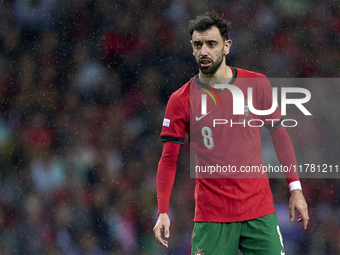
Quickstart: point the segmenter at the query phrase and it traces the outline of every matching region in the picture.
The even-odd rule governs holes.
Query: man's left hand
[[[297,210],[300,214],[300,216],[297,222],[303,222],[303,226],[302,227],[303,229],[307,229],[307,225],[309,220],[308,209],[308,207],[306,201],[302,192],[302,190],[298,189],[291,191],[291,196],[289,202],[290,216],[290,220],[293,221],[295,216],[295,210]]]

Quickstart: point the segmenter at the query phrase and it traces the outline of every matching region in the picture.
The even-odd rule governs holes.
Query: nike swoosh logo
[[[198,121],[200,120],[210,113],[209,111],[207,114],[206,112],[206,114],[199,117],[196,115],[195,120]]]

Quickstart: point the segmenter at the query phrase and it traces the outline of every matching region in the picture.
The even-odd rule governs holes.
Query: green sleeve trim
[[[283,118],[282,116],[281,119],[272,126],[273,125],[265,125],[265,127],[269,130],[275,129],[279,127],[281,125]]]
[[[184,143],[184,138],[180,138],[167,136],[162,136],[161,139],[162,142],[171,142],[178,143],[183,145]]]

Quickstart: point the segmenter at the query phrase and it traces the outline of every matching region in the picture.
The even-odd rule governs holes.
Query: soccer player
[[[284,254],[284,247],[273,203],[273,199],[268,178],[259,178],[255,175],[239,175],[239,170],[245,166],[263,166],[261,147],[261,125],[250,125],[251,120],[261,123],[269,130],[278,159],[282,166],[296,166],[296,159],[293,147],[285,128],[281,124],[281,113],[279,107],[275,107],[271,114],[264,116],[256,115],[249,111],[250,100],[255,109],[268,110],[273,106],[272,89],[267,78],[261,74],[226,65],[225,57],[229,52],[232,42],[228,37],[229,23],[214,11],[200,16],[190,22],[191,44],[200,73],[171,95],[167,105],[161,135],[164,145],[157,172],[158,219],[154,228],[155,239],[164,246],[168,248],[168,242],[162,238],[162,233],[167,239],[170,234],[170,220],[167,213],[170,201],[170,197],[175,176],[177,160],[181,144],[184,144],[185,132],[190,136],[190,144],[195,151],[196,166],[233,166],[238,172],[234,175],[213,175],[214,178],[203,178],[207,175],[200,175],[196,178],[195,197],[195,223],[192,238],[192,254],[200,254],[211,255],[220,254],[237,255],[239,248],[243,254],[280,255]],[[293,173],[286,176],[291,195],[289,202],[290,220],[294,221],[295,209],[301,214],[297,222],[302,222],[305,230],[309,219],[306,200],[303,195],[298,175]],[[233,115],[233,96],[230,89],[222,89],[215,84],[227,84],[237,87],[245,95],[243,115]],[[247,87],[252,87],[252,98],[247,98]]]

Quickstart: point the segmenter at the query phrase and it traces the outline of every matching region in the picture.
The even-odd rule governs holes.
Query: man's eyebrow
[[[219,43],[215,40],[206,40],[206,42],[211,43]]]
[[[206,43],[219,43],[215,40],[205,40]],[[195,39],[197,40],[193,40],[193,43],[202,43],[202,41],[200,40]]]
[[[203,41],[197,40],[193,40],[193,43],[201,43]]]

